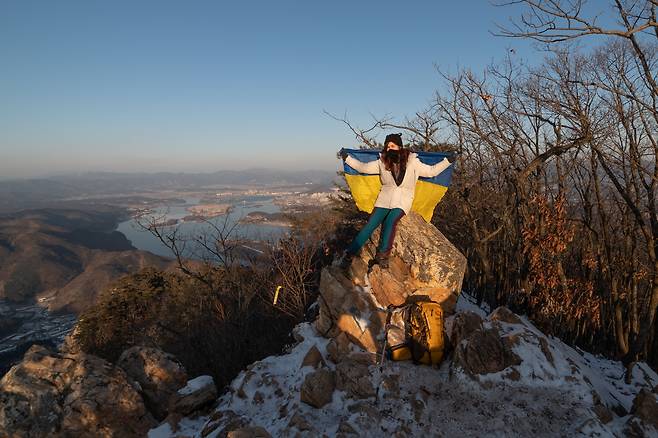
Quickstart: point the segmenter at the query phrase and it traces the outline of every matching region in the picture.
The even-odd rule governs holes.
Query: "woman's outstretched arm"
[[[433,177],[439,174],[446,169],[452,164],[446,157],[440,162],[434,165],[429,165],[422,163],[418,157],[416,157],[416,165],[419,170],[418,175],[422,177]]]
[[[379,164],[378,163],[379,159],[364,163],[348,155],[345,161],[348,165],[356,170],[361,173],[370,174],[379,174],[380,172]]]

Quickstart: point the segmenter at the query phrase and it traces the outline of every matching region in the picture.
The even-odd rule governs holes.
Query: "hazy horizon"
[[[141,174],[150,175],[154,175],[162,173],[181,174],[212,174],[227,171],[246,172],[258,170],[265,170],[277,172],[304,173],[302,172],[332,172],[342,170],[342,163],[337,162],[335,168],[326,169],[309,167],[310,168],[294,168],[259,166],[252,166],[236,169],[216,169],[202,170],[196,169],[182,170],[178,169],[148,170],[105,170],[101,169],[89,170],[82,169],[68,171],[64,170],[45,173],[14,177],[12,176],[0,175],[0,182],[5,181],[12,181],[38,179],[45,179],[61,177],[73,177],[98,174],[135,175]]]
[[[238,162],[235,167],[227,167],[225,162],[223,168],[221,162],[216,166],[211,163],[195,163],[197,162],[162,164],[157,161],[149,162],[147,158],[141,163],[133,161],[127,164],[110,166],[101,164],[89,166],[81,165],[77,167],[66,168],[71,163],[64,163],[57,170],[39,169],[35,168],[31,171],[18,174],[12,174],[11,169],[11,161],[1,163],[10,170],[0,172],[0,181],[47,178],[61,176],[70,176],[91,173],[128,173],[132,174],[141,173],[149,174],[162,173],[184,173],[188,174],[201,173],[211,173],[225,171],[245,171],[257,169],[292,172],[319,171],[331,172],[341,170],[342,164],[333,152],[331,161],[320,162],[320,160],[306,161],[298,158],[284,162],[271,161],[267,163],[259,163],[259,160]],[[43,163],[47,166],[53,162]]]

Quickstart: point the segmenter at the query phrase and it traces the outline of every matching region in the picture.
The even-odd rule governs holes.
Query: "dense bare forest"
[[[517,21],[498,29],[501,36],[534,39],[547,54],[542,65],[529,67],[517,59],[512,49],[504,61],[480,73],[464,70],[454,74],[441,73],[443,84],[427,108],[401,124],[388,119],[376,120],[372,127],[361,129],[344,120],[364,147],[378,147],[373,135],[381,129],[399,128],[418,150],[453,150],[461,153],[454,182],[433,220],[467,256],[470,263],[465,285],[480,299],[494,305],[505,304],[529,315],[547,332],[584,347],[624,360],[629,367],[640,358],[658,366],[658,342],[655,319],[658,302],[658,219],[656,210],[658,98],[656,46],[658,35],[655,1],[614,1],[607,4],[586,5],[581,1],[522,1],[524,11]],[[592,6],[614,8],[618,24],[609,28],[599,27]]]

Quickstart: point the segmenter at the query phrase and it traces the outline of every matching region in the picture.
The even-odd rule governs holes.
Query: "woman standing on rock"
[[[383,223],[379,243],[374,261],[383,268],[388,268],[388,259],[391,251],[397,224],[402,217],[410,211],[414,198],[416,183],[419,177],[433,177],[439,174],[450,166],[454,160],[446,158],[434,165],[428,165],[421,162],[418,158],[416,153],[404,148],[400,134],[388,134],[384,142],[384,148],[380,154],[380,159],[364,163],[348,155],[346,151],[341,149],[340,154],[345,163],[360,173],[371,174],[379,174],[382,185],[369,220],[357,235],[343,254],[340,265],[344,270],[349,267],[353,258],[360,250],[377,227]]]

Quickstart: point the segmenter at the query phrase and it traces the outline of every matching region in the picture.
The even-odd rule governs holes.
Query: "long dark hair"
[[[401,148],[399,151],[399,161],[394,158],[392,154],[386,152],[385,147],[382,151],[382,161],[384,162],[386,170],[392,171],[393,167],[397,165],[401,166],[401,169],[406,169],[408,158],[411,151],[410,150]]]
[[[384,142],[384,146],[382,152],[382,160],[386,169],[392,173],[397,184],[400,185],[406,172],[407,163],[410,151],[404,147],[401,137],[401,134],[388,134]],[[387,152],[387,146],[389,142],[392,142],[399,146],[400,149],[394,153]]]

